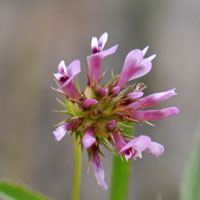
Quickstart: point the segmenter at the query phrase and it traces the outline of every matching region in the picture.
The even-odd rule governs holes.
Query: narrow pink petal
[[[98,51],[98,41],[97,37],[92,37],[91,44],[92,53],[97,53]]]
[[[128,105],[129,106],[126,106],[127,109],[131,109],[129,108],[135,109],[135,110],[140,108],[141,109],[147,108],[153,106],[162,102],[163,101],[164,101],[173,96],[176,95],[175,89],[175,88],[168,91],[157,93],[152,94],[143,98],[138,101]]]
[[[54,133],[55,139],[56,141],[60,141],[65,135],[67,131],[65,123],[64,125],[62,125],[57,128],[55,128],[57,129],[53,131],[53,135]]]
[[[147,59],[143,59],[143,53],[141,50],[137,49],[136,50],[132,50],[126,57],[122,71],[118,84],[119,87],[122,87],[126,82],[131,80],[142,76],[148,73],[151,69],[151,62],[146,60]]]
[[[66,66],[64,60],[63,60],[59,63],[58,68],[58,72],[62,74],[66,74]]]
[[[107,184],[105,182],[104,178],[105,176],[103,167],[98,153],[96,150],[93,150],[92,153],[92,165],[94,174],[98,184],[103,187],[104,190],[107,190],[108,188]]]
[[[125,151],[130,148],[136,149],[137,150],[141,152],[145,150],[150,144],[151,142],[151,138],[148,136],[142,135],[140,136],[135,138],[129,141],[120,151],[121,152]]]
[[[126,143],[123,138],[119,133],[115,132],[113,135],[114,139],[114,145],[118,152],[121,152],[121,148],[122,150],[123,148],[126,144]]]
[[[146,152],[151,154],[157,157],[161,156],[163,154],[164,150],[164,146],[156,142],[151,142],[149,146],[145,149]]]
[[[100,49],[99,48],[100,51],[103,50],[104,47],[107,41],[108,37],[108,33],[106,32],[102,34],[99,39],[98,44],[98,45]]]
[[[61,79],[66,77],[62,74],[58,72],[59,73],[54,73],[55,78],[60,82]]]
[[[81,97],[81,96],[76,87],[73,83],[72,80],[72,78],[69,79],[65,82],[61,88],[59,88],[66,96],[72,98],[76,99],[80,99]]]
[[[135,100],[143,96],[145,94],[142,92],[132,92],[128,94],[127,93],[127,98],[130,100]]]
[[[88,64],[89,68],[89,72],[90,82],[92,84],[94,84],[94,82],[99,83],[99,79],[100,73],[101,64],[104,58],[115,53],[117,49],[118,45],[116,45],[112,47],[107,50],[99,52],[100,53],[93,54],[87,57]]]
[[[88,108],[89,108],[94,105],[98,103],[99,102],[95,99],[87,99],[82,102],[82,107],[87,109]]]
[[[145,47],[142,51],[144,57],[145,56],[149,48],[149,46]]]
[[[170,117],[178,114],[179,113],[179,109],[175,107],[167,107],[169,108],[165,108],[160,110],[154,110],[138,111],[132,111],[131,114],[132,114],[131,117],[136,120],[138,120],[153,121],[158,120]]]
[[[156,54],[153,54],[153,55],[145,59],[149,59],[147,60],[151,61],[156,58]]]
[[[83,147],[87,149],[88,148],[92,146],[96,141],[96,139],[94,135],[95,135],[94,131],[95,131],[93,127],[89,127],[91,128],[88,128],[84,134],[83,138],[82,139]]]
[[[66,70],[66,75],[69,77],[74,77],[81,72],[80,61],[79,60],[75,60],[69,64]]]

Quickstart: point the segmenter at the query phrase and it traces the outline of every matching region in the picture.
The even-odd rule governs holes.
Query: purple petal
[[[89,108],[94,105],[98,103],[99,102],[95,99],[87,99],[82,102],[82,107],[87,109],[88,108]]]
[[[154,58],[155,60],[156,54],[153,54],[153,55],[145,59],[149,59],[147,60],[152,61]]]
[[[143,59],[143,53],[141,50],[137,49],[136,50],[132,50],[127,56],[125,60],[123,68],[118,84],[118,86],[122,87],[126,82],[131,80],[134,79],[138,78],[145,75],[146,74],[151,70],[151,61],[148,59]]]
[[[105,174],[104,175],[104,170],[102,166],[102,165],[98,152],[95,150],[93,150],[92,153],[92,165],[94,174],[98,184],[103,187],[104,190],[107,190],[108,188],[108,187],[104,180]]]
[[[73,83],[72,80],[72,78],[71,78],[67,80],[61,88],[59,88],[66,96],[72,98],[76,99],[80,99],[81,97],[81,96],[76,87]]]
[[[97,37],[92,37],[91,46],[92,52],[93,54],[98,52],[98,41]]]
[[[132,101],[137,99],[143,96],[145,94],[142,92],[132,92],[128,94],[127,93],[127,98]]]
[[[179,109],[175,107],[167,107],[169,108],[165,108],[160,110],[154,110],[138,111],[132,111],[131,113],[131,117],[136,120],[140,120],[151,121],[158,120],[170,117],[178,114],[179,113]]]
[[[106,32],[102,34],[99,39],[98,44],[99,50],[102,51],[107,41],[108,37],[108,33]]]
[[[79,60],[75,60],[69,64],[66,70],[66,75],[69,77],[74,77],[81,72],[80,61]]]
[[[90,82],[92,84],[94,84],[94,82],[99,83],[100,70],[101,64],[104,58],[115,53],[117,49],[118,45],[116,45],[107,50],[99,52],[100,53],[93,54],[87,57],[88,64],[89,68],[89,72]]]
[[[100,97],[102,97],[106,96],[107,92],[108,91],[104,88],[98,88],[97,92]]]
[[[54,73],[55,78],[58,80],[61,85],[62,85],[63,82],[60,80],[65,79],[66,79],[64,75],[58,72],[59,73]]]
[[[66,74],[66,66],[64,60],[63,60],[59,63],[58,68],[58,72],[62,74]]]
[[[142,50],[143,56],[145,56],[149,48],[149,46],[147,46]]]
[[[54,133],[55,139],[56,141],[60,141],[65,135],[67,131],[65,123],[64,125],[62,125],[57,128],[55,128],[57,129],[53,131],[53,135]]]
[[[137,150],[142,152],[143,151],[149,146],[151,142],[151,138],[148,136],[142,135],[140,136],[135,138],[129,141],[120,151],[120,152],[125,151],[130,148],[133,148]]]
[[[161,156],[163,154],[164,150],[164,146],[156,142],[151,142],[149,146],[145,149],[145,152],[149,153],[157,157]]]
[[[94,136],[94,131],[95,131],[93,127],[89,127],[91,128],[88,128],[84,134],[83,138],[82,139],[83,147],[86,148],[86,149],[90,147],[96,142],[96,138]]]
[[[114,139],[114,145],[118,152],[121,152],[121,148],[122,150],[123,148],[126,144],[126,143],[123,138],[120,134],[115,132],[113,135]]]
[[[157,93],[155,93],[141,99],[139,100],[141,101],[135,102],[125,107],[128,109],[130,108],[135,109],[140,109],[138,108],[142,109],[153,106],[162,102],[163,101],[164,101],[173,96],[176,95],[175,89],[175,88],[168,91]]]

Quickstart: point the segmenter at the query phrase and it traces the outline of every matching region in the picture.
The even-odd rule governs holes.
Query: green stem
[[[72,200],[79,200],[80,192],[81,173],[81,158],[82,154],[81,149],[80,140],[75,138],[74,136],[75,155],[75,159],[74,164],[75,164],[74,171],[74,176],[73,187],[72,196]]]

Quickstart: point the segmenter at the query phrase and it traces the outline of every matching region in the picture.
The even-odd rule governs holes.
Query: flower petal
[[[108,187],[104,180],[105,174],[104,175],[104,170],[102,166],[102,165],[98,152],[95,150],[93,150],[92,153],[92,165],[94,174],[98,184],[103,187],[104,190],[107,190],[108,188]]]
[[[127,98],[132,101],[137,99],[143,96],[145,94],[142,92],[132,92],[128,94],[127,93]]]
[[[83,108],[87,108],[85,109],[89,108],[94,105],[98,103],[99,102],[95,99],[87,99],[81,102],[83,103],[81,104]]]
[[[145,149],[145,152],[149,153],[157,157],[161,156],[163,154],[164,150],[164,146],[156,142],[151,142],[149,146]]]
[[[69,77],[74,77],[81,72],[80,61],[79,60],[75,60],[69,64],[66,70],[66,75]]]
[[[149,46],[147,46],[142,50],[143,56],[145,56],[149,48]]]
[[[163,101],[164,101],[173,96],[176,95],[175,89],[175,88],[168,91],[157,93],[152,94],[141,99],[140,100],[140,101],[135,102],[131,104],[125,107],[128,109],[132,108],[133,109],[140,109],[138,108],[142,109],[153,106],[162,102]]]
[[[135,138],[129,141],[120,151],[121,152],[125,151],[130,148],[136,149],[137,150],[141,152],[145,150],[150,144],[151,142],[151,138],[148,136],[142,135],[140,136]]]
[[[143,52],[141,50],[138,49],[130,51],[126,57],[122,71],[120,77],[118,84],[119,87],[122,87],[126,82],[135,78],[139,77],[139,75],[138,75],[142,69],[138,68],[139,64],[142,62],[143,58]]]
[[[64,125],[62,125],[57,128],[55,128],[57,129],[53,131],[53,135],[54,133],[55,139],[56,141],[60,141],[65,135],[67,131],[65,123]]]
[[[175,107],[167,107],[169,108],[165,108],[160,110],[154,110],[138,111],[132,111],[131,114],[131,118],[136,119],[134,120],[138,120],[153,121],[158,120],[170,117],[178,114],[179,113],[179,109]]]
[[[116,45],[104,51],[98,52],[100,53],[93,54],[87,57],[88,64],[89,68],[89,74],[90,84],[94,84],[94,82],[99,83],[100,70],[101,64],[104,58],[115,53],[117,49],[118,45]]]
[[[92,37],[91,43],[91,47],[92,51],[93,54],[98,52],[98,41],[97,37]]]
[[[121,148],[122,150],[123,148],[126,144],[126,143],[123,138],[119,133],[115,132],[113,135],[114,139],[114,145],[118,152],[121,152]]]
[[[83,138],[82,139],[83,147],[86,148],[86,149],[90,147],[96,142],[96,138],[94,136],[94,131],[95,131],[93,127],[89,127],[91,128],[88,128],[84,134]]]
[[[134,50],[132,50],[126,57],[123,68],[118,84],[118,86],[122,87],[126,82],[131,80],[134,79],[138,78],[145,75],[146,74],[151,70],[152,65],[150,60],[148,59],[143,59],[144,52],[138,49]]]
[[[58,68],[58,72],[62,74],[66,74],[66,66],[64,60],[63,60],[59,63]]]
[[[81,97],[81,96],[76,87],[73,83],[72,80],[72,78],[69,78],[63,85],[61,88],[59,88],[66,96],[72,98],[76,99],[80,99]]]
[[[99,50],[102,51],[107,41],[108,37],[108,33],[106,32],[102,34],[99,39],[98,44]]]

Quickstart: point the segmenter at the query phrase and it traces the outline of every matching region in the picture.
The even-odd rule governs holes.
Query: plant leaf
[[[34,191],[23,186],[18,185],[14,183],[6,181],[0,181],[0,199],[3,200],[50,200],[50,198],[45,197],[38,193],[37,193]]]
[[[131,170],[131,161],[127,162],[122,160],[120,156],[113,156],[112,166],[111,179],[111,185],[110,196],[110,200],[124,200],[127,198],[128,192],[129,182]],[[124,131],[127,135],[132,135],[133,133],[133,123],[123,123],[125,124],[120,124]]]
[[[189,160],[182,186],[181,195],[181,200],[199,200],[200,198],[200,121],[199,124],[195,137],[195,139],[194,150],[193,148],[192,154]]]

